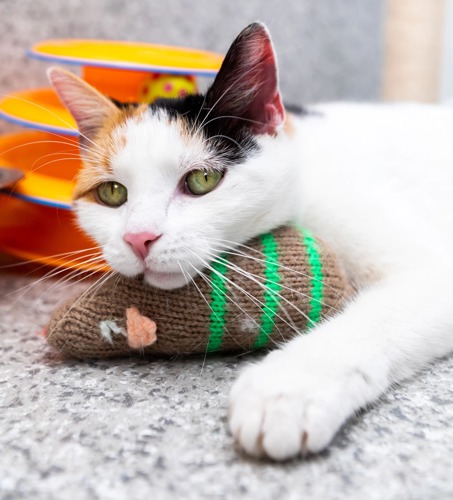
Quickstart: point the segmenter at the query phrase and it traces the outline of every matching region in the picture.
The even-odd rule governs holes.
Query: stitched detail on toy
[[[127,338],[129,347],[136,349],[140,349],[152,345],[157,339],[156,333],[157,329],[156,323],[152,320],[145,316],[141,315],[136,307],[131,307],[126,310],[127,322]]]
[[[112,335],[122,335],[127,337],[127,333],[125,329],[119,326],[112,320],[102,320],[99,325],[100,329],[101,337],[111,344],[113,344],[113,340]]]

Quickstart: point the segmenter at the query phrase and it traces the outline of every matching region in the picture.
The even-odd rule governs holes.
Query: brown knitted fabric
[[[203,353],[207,351],[245,351],[264,346],[270,347],[303,331],[319,320],[336,312],[350,295],[351,289],[334,255],[319,241],[295,228],[283,227],[264,237],[255,238],[248,245],[247,256],[242,255],[243,247],[228,257],[228,269],[221,257],[215,267],[216,271],[206,271],[207,280],[200,276],[193,283],[179,289],[167,291],[155,289],[143,283],[142,277],[133,279],[113,277],[108,279],[99,287],[71,300],[55,311],[47,328],[47,341],[61,352],[79,358],[116,356],[134,352],[170,355],[174,354]],[[157,324],[157,342],[135,351],[128,344],[126,310],[133,307]]]

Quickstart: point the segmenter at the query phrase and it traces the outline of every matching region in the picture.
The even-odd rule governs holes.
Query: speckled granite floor
[[[34,282],[34,278],[0,272],[0,499],[183,499],[365,499],[453,499],[453,358],[445,359],[384,397],[377,406],[360,415],[338,435],[329,451],[315,458],[283,464],[257,463],[236,453],[226,425],[226,402],[229,388],[245,359],[232,357],[208,358],[204,365],[202,358],[169,361],[137,359],[83,362],[62,359],[47,347],[38,333],[58,300],[74,292],[76,284],[62,291],[47,283],[35,284],[20,298],[10,292]]]

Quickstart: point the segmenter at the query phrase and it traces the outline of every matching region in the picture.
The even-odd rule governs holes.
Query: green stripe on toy
[[[323,304],[323,271],[322,262],[317,243],[311,232],[305,229],[301,229],[303,242],[307,253],[311,271],[311,294],[310,309],[308,315],[311,323],[308,328],[312,327],[320,321]]]
[[[102,284],[73,298],[54,312],[47,328],[47,339],[59,352],[79,358],[105,357],[138,354],[170,355],[222,351],[247,352],[259,347],[271,346],[308,330],[314,324],[341,309],[351,292],[351,288],[334,254],[308,231],[290,227],[281,227],[263,236],[255,238],[236,251],[232,251],[211,263],[210,279],[206,279],[206,275],[195,277],[193,283],[176,290],[157,290],[143,282],[143,277],[129,278],[114,275],[105,279]]]
[[[209,352],[219,350],[222,344],[225,326],[225,319],[227,303],[226,274],[228,270],[227,263],[216,261],[211,264],[212,269],[211,278],[211,298],[210,307],[211,309],[209,335],[207,350]]]
[[[261,318],[261,328],[253,346],[254,349],[262,347],[267,344],[268,340],[274,329],[275,321],[275,316],[277,315],[279,307],[279,294],[282,288],[279,283],[280,279],[279,272],[279,259],[277,242],[273,234],[268,233],[261,236],[261,241],[265,258],[265,267],[264,274],[266,278],[264,284],[265,288],[263,310]]]

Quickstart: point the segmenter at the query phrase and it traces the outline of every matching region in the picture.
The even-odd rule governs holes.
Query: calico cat
[[[315,106],[298,117],[286,114],[278,87],[276,60],[269,33],[263,25],[256,22],[245,29],[233,43],[216,78],[206,95],[193,95],[177,100],[159,100],[151,105],[125,106],[113,102],[73,75],[57,68],[49,70],[50,81],[78,124],[84,166],[75,189],[74,205],[81,227],[97,240],[110,267],[127,276],[142,274],[151,285],[166,289],[183,286],[218,254],[275,227],[294,221],[312,230],[335,249],[358,293],[342,313],[268,354],[264,360],[248,367],[231,390],[228,420],[235,439],[248,454],[281,460],[323,450],[346,420],[392,386],[453,349],[453,109],[418,105],[327,104]]]

